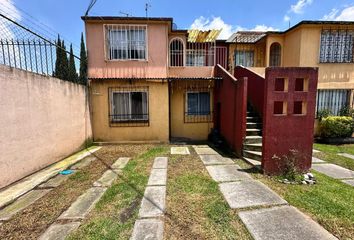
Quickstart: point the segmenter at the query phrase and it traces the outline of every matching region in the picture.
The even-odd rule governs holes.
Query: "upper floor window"
[[[253,67],[254,65],[254,51],[248,50],[235,50],[235,56],[234,54],[235,60],[235,64],[236,66],[241,65],[245,67]]]
[[[206,50],[200,49],[187,49],[187,60],[186,65],[189,66],[206,66],[206,61],[205,63],[206,57]]]
[[[184,47],[183,42],[181,39],[175,38],[170,43],[170,66],[184,66]]]
[[[147,27],[143,25],[106,25],[106,42],[107,60],[147,60],[146,39]]]
[[[353,56],[354,46],[354,31],[344,30],[323,30],[321,34],[320,53],[320,63],[350,63],[354,62]]]
[[[269,66],[272,66],[277,67],[281,65],[281,45],[279,43],[275,42],[276,43],[272,43],[270,49],[270,53]]]

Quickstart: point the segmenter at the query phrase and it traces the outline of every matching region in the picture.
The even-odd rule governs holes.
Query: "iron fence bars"
[[[14,20],[0,13],[0,64],[6,65],[12,67],[47,76],[55,76],[55,65],[57,58],[57,49],[60,49],[65,52],[68,59],[70,56],[70,52],[57,44],[56,40],[50,40],[33,31],[29,28]],[[80,58],[74,55],[75,66],[78,74],[80,63]],[[70,79],[61,79],[70,81]]]
[[[56,51],[56,47],[54,44],[50,44],[45,41],[39,39],[35,40],[12,40],[0,39],[0,64],[6,65],[12,67],[40,74],[52,76],[55,70],[55,67],[52,55]]]

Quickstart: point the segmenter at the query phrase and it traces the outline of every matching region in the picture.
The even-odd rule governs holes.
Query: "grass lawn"
[[[131,235],[135,221],[137,218],[140,205],[148,179],[154,158],[158,156],[166,156],[169,148],[165,146],[155,146],[146,151],[142,151],[140,155],[130,160],[114,184],[108,189],[100,200],[96,205],[95,208],[84,221],[78,230],[71,234],[68,239],[129,239]]]
[[[330,232],[340,239],[354,239],[354,189],[353,187],[314,171],[313,172],[318,182],[316,185],[291,185],[280,183],[276,179],[257,173],[252,173],[253,177],[261,181],[267,185],[289,202],[292,205],[298,208],[318,222]],[[244,168],[250,168],[250,166],[241,160],[236,160],[236,162]]]
[[[189,147],[191,155],[174,155],[170,156],[168,170],[167,197],[167,212],[165,220],[165,228],[164,239],[251,239],[250,235],[234,211],[230,209],[227,203],[222,196],[217,183],[212,180],[201,161],[193,149]]]
[[[325,161],[336,164],[349,169],[354,170],[354,160],[352,159],[337,155],[339,153],[348,153],[354,155],[354,144],[338,145],[315,144],[314,143],[314,148],[322,152],[318,153],[315,153],[314,156],[319,158]]]

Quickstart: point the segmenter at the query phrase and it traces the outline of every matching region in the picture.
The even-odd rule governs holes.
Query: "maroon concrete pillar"
[[[290,150],[298,150],[297,161],[297,168],[304,171],[308,170],[311,166],[313,137],[315,112],[316,95],[318,76],[318,68],[267,68],[265,75],[265,87],[263,117],[263,132],[262,165],[263,171],[267,174],[277,174],[281,172],[283,165],[282,160],[278,161],[273,156],[281,157],[284,155],[289,155]]]

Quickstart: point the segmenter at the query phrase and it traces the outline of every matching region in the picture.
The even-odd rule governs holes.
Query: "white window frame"
[[[127,61],[134,61],[147,62],[149,58],[148,43],[148,25],[140,24],[103,24],[104,44],[104,52],[105,60],[108,61],[118,61],[122,62]],[[143,59],[130,58],[124,59],[110,59],[109,54],[109,50],[110,48],[108,40],[108,34],[110,29],[108,28],[112,27],[112,30],[127,29],[131,30],[142,28],[144,28],[145,32],[145,58]]]
[[[112,90],[110,93],[110,107],[111,117],[112,115],[111,121],[116,122],[136,121],[149,121],[149,91],[147,90],[141,90],[137,89],[135,90]],[[144,118],[140,119],[132,119],[131,116],[131,109],[132,105],[131,100],[131,93],[135,93],[137,92],[142,93],[142,92],[146,93],[146,105],[147,117],[145,120]],[[129,93],[129,112],[130,118],[128,119],[123,119],[115,118],[114,113],[115,106],[114,103],[114,94],[117,93]]]
[[[211,93],[212,92],[204,90],[206,91],[186,91],[186,95],[185,104],[186,104],[185,113],[188,117],[192,117],[205,116],[210,116],[212,111],[212,102]],[[204,93],[208,93],[209,95],[209,114],[202,115],[200,114],[189,114],[188,109],[188,94],[190,94],[191,93],[199,93],[197,94]],[[199,105],[198,106],[198,112],[200,112]]]

